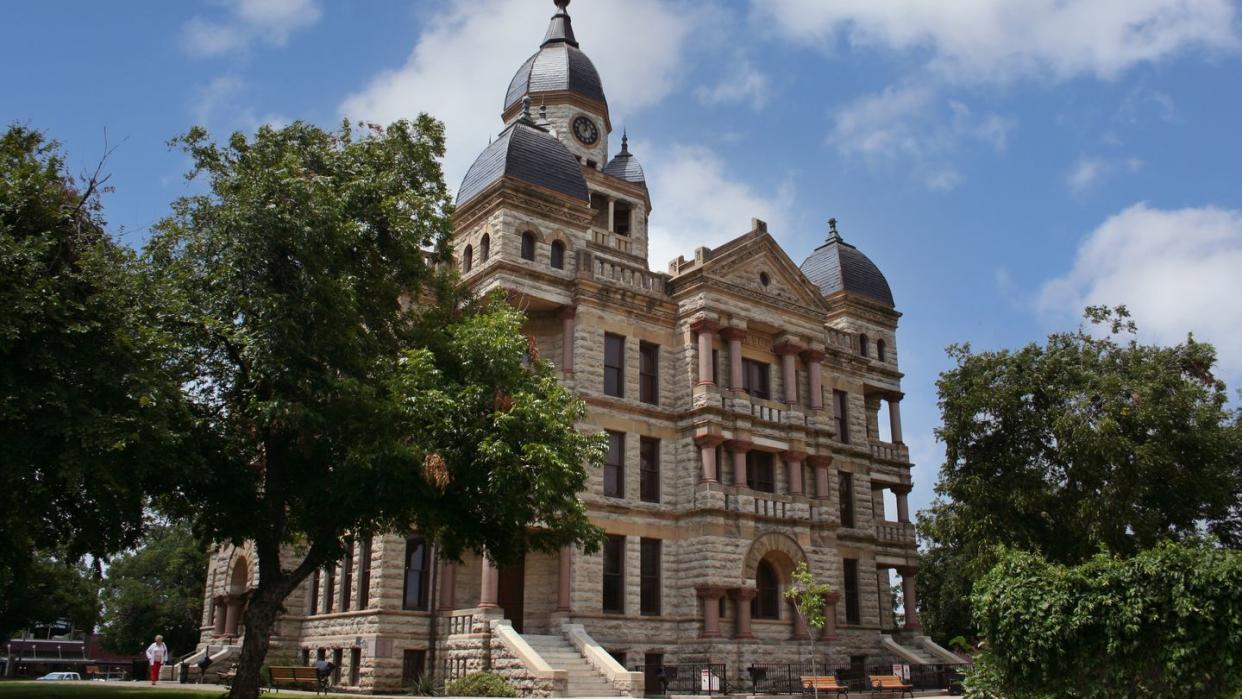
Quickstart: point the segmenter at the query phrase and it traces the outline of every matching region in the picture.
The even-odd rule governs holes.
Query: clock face
[[[595,144],[599,137],[599,131],[596,125],[588,117],[580,116],[573,121],[573,131],[577,139],[587,146]]]

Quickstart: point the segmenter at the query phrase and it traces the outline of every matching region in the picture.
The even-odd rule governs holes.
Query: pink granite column
[[[695,443],[699,446],[701,451],[702,471],[702,482],[707,483],[714,483],[718,482],[717,475],[716,447],[722,442],[720,437],[713,435],[700,435],[695,438]]]
[[[565,306],[559,312],[559,316],[562,322],[562,372],[567,375],[572,375],[574,370],[575,328],[576,306]]]
[[[227,613],[226,598],[222,596],[218,596],[212,600],[214,607],[214,624],[213,633],[217,636],[224,636],[226,631],[226,617]]]
[[[731,450],[733,457],[733,471],[734,485],[738,487],[748,487],[747,459],[746,456],[753,446],[753,442],[742,440],[729,440],[725,445]]]
[[[793,620],[793,629],[791,638],[795,640],[804,640],[810,638],[809,629],[805,617],[796,610],[791,603],[790,607]]]
[[[838,637],[837,630],[837,605],[841,598],[841,593],[833,591],[825,596],[825,624],[821,632],[821,640],[828,641],[834,640]]]
[[[751,602],[757,594],[757,590],[752,587],[742,587],[730,591],[730,595],[736,602],[736,618],[735,639],[754,639],[751,623]]]
[[[794,344],[786,342],[774,347],[774,351],[781,356],[782,365],[785,402],[791,405],[798,404],[796,369],[796,358],[801,349]]]
[[[903,440],[900,407],[901,395],[897,394],[888,396],[891,440],[895,444],[904,444]]]
[[[724,588],[711,586],[699,586],[695,590],[703,601],[704,617],[704,628],[700,638],[721,638],[719,610],[720,602],[725,593]]]
[[[728,341],[730,366],[729,387],[736,392],[742,392],[744,388],[744,381],[742,363],[742,341],[747,337],[747,331],[743,329],[734,327],[726,327],[721,332],[721,336]]]
[[[813,455],[808,457],[815,471],[816,485],[816,497],[819,499],[827,499],[830,493],[829,468],[832,462],[832,457],[827,455]]]
[[[442,563],[441,571],[439,609],[444,611],[453,610],[455,607],[455,580],[457,564],[447,561]]]
[[[230,636],[236,636],[238,631],[238,626],[241,618],[242,606],[242,600],[240,596],[234,595],[230,595],[227,604],[227,613],[225,625],[225,635]]]
[[[892,489],[896,496],[897,514],[898,522],[905,523],[910,523],[908,504],[908,495],[912,490],[911,486],[894,486]]]
[[[824,352],[816,350],[808,350],[803,353],[803,358],[808,367],[809,379],[810,407],[814,410],[823,410],[822,369],[821,363],[825,356]]]
[[[497,602],[498,584],[498,570],[487,556],[482,556],[481,563],[480,602],[479,607],[484,608],[494,608],[498,606]]]
[[[789,495],[803,495],[803,484],[802,480],[803,472],[803,462],[806,457],[805,452],[790,451],[782,452],[782,456],[787,466],[787,479]]]
[[[902,579],[905,615],[905,621],[904,628],[908,630],[916,630],[921,629],[917,611],[916,568],[907,567],[899,569]]]
[[[558,595],[557,611],[568,612],[571,608],[571,583],[572,561],[572,548],[564,545],[560,550],[559,560]]]
[[[713,384],[713,364],[712,360],[713,336],[719,326],[715,321],[708,319],[702,319],[692,324],[691,329],[698,333],[698,363],[699,371],[698,384],[703,385]]]

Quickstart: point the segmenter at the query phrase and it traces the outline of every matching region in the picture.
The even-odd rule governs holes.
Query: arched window
[[[859,335],[859,352],[861,356],[866,357],[868,356],[868,346],[869,342],[868,337],[864,332]]]
[[[886,344],[884,340],[881,339],[876,342],[877,353],[877,357],[879,361],[884,362],[886,361]]]
[[[488,260],[490,253],[490,237],[488,234],[484,234],[480,242],[480,262],[483,263]]]
[[[470,272],[473,264],[473,246],[467,245],[463,254],[462,264],[463,272]]]
[[[555,241],[551,244],[550,255],[550,262],[552,267],[558,269],[564,269],[564,260],[565,246],[563,242],[559,241]]]
[[[425,540],[420,537],[406,539],[405,578],[403,600],[403,609],[410,610],[426,610],[428,606],[428,573],[430,566],[429,548]]]
[[[780,589],[779,578],[773,565],[768,560],[761,560],[758,565],[756,573],[756,596],[752,601],[752,617],[760,619],[779,619]]]
[[[529,232],[523,232],[521,239],[521,258],[532,261],[535,259],[535,238],[533,234]]]

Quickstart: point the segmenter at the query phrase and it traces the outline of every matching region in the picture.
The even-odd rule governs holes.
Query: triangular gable
[[[818,288],[810,282],[770,234],[762,230],[755,230],[714,249],[702,267],[702,274],[707,277],[764,296],[772,297],[775,301],[801,306],[817,313],[828,312],[828,307]],[[766,273],[768,285],[763,286],[762,280]]]

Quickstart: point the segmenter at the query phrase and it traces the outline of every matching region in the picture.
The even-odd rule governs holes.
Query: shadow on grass
[[[27,682],[5,681],[0,683],[0,699],[92,699],[96,698],[105,699],[116,697],[140,697],[146,699],[219,699],[228,695],[224,688],[213,690],[190,691],[156,688],[136,683],[66,682]]]

